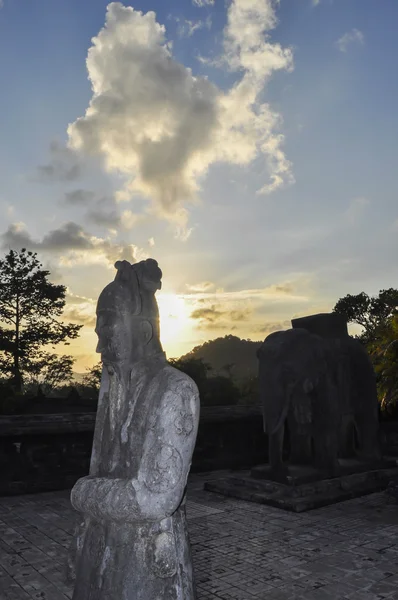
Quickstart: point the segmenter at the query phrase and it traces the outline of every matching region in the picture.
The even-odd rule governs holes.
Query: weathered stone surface
[[[273,507],[231,499],[203,491],[203,483],[209,475],[190,475],[187,496],[187,512],[197,587],[198,600],[324,600],[349,598],[353,600],[395,600],[398,596],[398,513],[396,504],[383,492],[298,514],[290,513]],[[75,513],[70,505],[68,492],[64,491],[0,499],[0,600],[70,600],[73,590],[62,582],[62,572],[68,541],[71,537]],[[211,478],[225,477],[227,473],[212,473]]]
[[[338,315],[321,314],[294,320],[293,329],[274,333],[268,336],[258,351],[260,390],[264,413],[264,429],[268,436],[269,450],[269,465],[256,467],[250,472],[220,481],[206,483],[206,489],[233,497],[270,505],[297,512],[301,512],[386,488],[391,478],[398,473],[396,461],[381,460],[376,385],[372,366],[364,348],[348,335],[345,321]],[[286,463],[283,459],[283,441],[286,421],[290,439],[290,455]],[[354,445],[354,427],[357,439]]]
[[[282,458],[284,427],[287,420],[290,437],[290,464],[313,464],[322,469],[327,469],[331,475],[338,475],[338,458],[348,458],[357,456],[365,460],[376,460],[381,458],[376,383],[373,367],[365,349],[359,342],[348,335],[346,322],[342,316],[333,313],[314,315],[292,320],[293,329],[274,333],[267,337],[258,352],[259,361],[260,393],[263,404],[265,429],[269,437],[269,448],[270,464],[283,475],[285,469]]]
[[[398,504],[398,472],[397,474],[389,483],[386,489],[386,493],[392,497]]]
[[[197,433],[199,418],[199,400],[197,388],[189,377],[168,365],[159,340],[159,316],[154,292],[161,287],[161,272],[155,261],[150,259],[134,265],[125,262],[115,264],[118,271],[115,280],[104,289],[99,298],[97,308],[98,347],[104,366],[97,412],[89,476],[79,479],[71,493],[72,506],[83,515],[78,523],[69,564],[71,577],[77,577],[72,600],[161,600],[194,600],[195,593],[185,512],[185,489]]]
[[[78,415],[79,420],[75,421],[75,415],[55,415],[56,420],[52,422],[52,415],[27,417],[24,427],[17,417],[0,417],[0,468],[2,475],[0,482],[0,496],[31,493],[55,490],[70,489],[79,478],[88,474],[89,470],[95,420],[95,412],[87,415]],[[267,439],[263,432],[261,408],[232,407],[201,407],[200,421],[195,449],[192,460],[191,472],[201,472],[227,468],[238,469],[248,469],[254,465],[264,464],[268,461]],[[380,422],[383,455],[398,456],[398,422]],[[286,435],[284,453],[287,458],[289,452],[289,436]]]
[[[352,461],[342,461],[341,467],[342,476],[328,479],[316,469],[309,467],[288,466],[286,470],[286,476],[283,481],[274,475],[267,465],[258,467],[249,472],[243,472],[232,477],[207,481],[204,488],[208,491],[220,493],[226,496],[257,503],[276,507],[289,511],[300,513],[385,489],[392,478],[398,478],[398,468],[395,460],[387,461],[380,461],[379,465],[360,463],[356,464]]]
[[[292,320],[292,328],[304,328],[311,334],[316,335],[322,338],[329,354],[330,360],[330,372],[336,381],[336,390],[337,394],[334,401],[339,404],[342,418],[339,456],[346,457],[357,455],[365,459],[372,460],[381,458],[378,416],[378,404],[375,373],[371,361],[365,348],[359,341],[348,335],[346,319],[341,315],[334,313],[323,313]]]
[[[324,338],[332,338],[349,336],[348,335],[347,321],[343,316],[337,313],[319,313],[319,314],[296,318],[291,320],[292,328],[295,329],[297,328],[306,330],[313,334],[318,335]]]
[[[269,449],[269,461],[275,471],[282,473],[285,469],[282,459],[285,420],[288,424],[291,450],[289,462],[297,464],[314,464],[334,475],[338,473],[339,432],[341,416],[340,406],[336,400],[337,395],[336,380],[330,370],[331,356],[328,348],[321,337],[311,334],[304,329],[291,329],[286,331],[276,332],[268,336],[258,351],[259,364],[260,393],[264,411],[264,428],[268,435]]]

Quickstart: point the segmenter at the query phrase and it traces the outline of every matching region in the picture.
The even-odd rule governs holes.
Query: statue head
[[[97,305],[97,315],[96,332],[98,336],[97,352],[101,353],[102,362],[106,365],[121,366],[133,363],[148,355],[161,351],[159,335],[159,313],[155,293],[161,286],[162,273],[156,261],[152,259],[148,259],[131,265],[128,261],[118,261],[115,265],[117,271],[114,281],[107,285],[100,294]]]

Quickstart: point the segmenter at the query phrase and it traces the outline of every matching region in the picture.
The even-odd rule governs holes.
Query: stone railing
[[[0,495],[21,494],[48,490],[65,489],[72,487],[78,478],[88,473],[95,419],[95,413],[82,413],[0,416]],[[229,468],[234,469],[248,468],[267,461],[267,438],[263,432],[262,416],[260,408],[232,406],[228,407],[202,407],[198,436],[192,464],[192,472],[207,471]],[[380,424],[383,454],[398,455],[398,421]]]
[[[0,495],[21,494],[48,490],[65,489],[71,487],[78,478],[88,473],[95,419],[95,412],[79,414],[80,413],[0,416]],[[232,407],[202,407],[198,436],[192,464],[192,471],[204,471],[228,468],[246,468],[267,461],[267,442],[263,430],[260,408]]]

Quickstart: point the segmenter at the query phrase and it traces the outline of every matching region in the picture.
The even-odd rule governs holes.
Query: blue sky
[[[0,97],[0,230],[4,250],[24,244],[34,248],[55,279],[69,287],[67,317],[85,325],[81,339],[72,347],[80,370],[95,361],[93,323],[95,302],[102,287],[113,277],[112,264],[119,256],[135,259],[154,256],[164,272],[164,290],[159,299],[166,352],[176,356],[202,341],[230,333],[259,340],[273,330],[288,327],[291,317],[331,310],[338,298],[348,293],[377,293],[381,288],[396,287],[398,215],[397,152],[398,126],[396,73],[398,5],[395,0],[285,0],[251,0],[252,11],[244,13],[242,0],[204,2],[147,0],[111,6],[101,0],[5,0],[0,11],[0,70],[2,85]],[[100,37],[87,70],[86,59],[90,47],[112,14],[116,25]],[[84,117],[93,95],[88,75],[101,91],[94,105],[95,119]],[[274,181],[268,193],[256,193]],[[139,39],[144,26],[147,38]]]

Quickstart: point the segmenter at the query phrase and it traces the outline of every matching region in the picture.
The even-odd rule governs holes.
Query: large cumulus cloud
[[[133,192],[143,194],[154,201],[158,214],[186,223],[186,203],[196,198],[200,188],[200,180],[211,164],[219,161],[246,166],[260,155],[264,155],[269,171],[261,192],[269,192],[292,180],[291,167],[282,150],[283,137],[279,134],[280,116],[265,103],[259,102],[265,83],[275,70],[292,68],[292,52],[270,42],[268,33],[277,23],[272,0],[233,0],[228,10],[228,18],[224,33],[224,54],[220,61],[237,74],[237,80],[230,90],[222,91],[205,77],[195,77],[191,70],[174,59],[162,25],[158,23],[154,12],[143,13],[116,2],[108,4],[105,25],[94,39],[87,58],[87,68],[93,94],[85,114],[68,126],[69,148],[104,157],[106,168],[126,175],[126,186],[118,199],[128,199]]]

